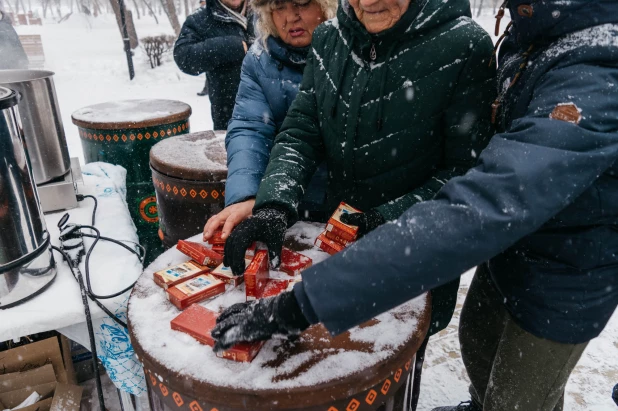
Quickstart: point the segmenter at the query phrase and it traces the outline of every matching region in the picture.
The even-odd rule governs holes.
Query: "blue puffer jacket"
[[[380,227],[344,251],[303,272],[303,282],[296,285],[294,291],[306,317],[312,322],[321,321],[334,333],[343,331],[441,284],[445,284],[476,265],[487,264],[495,287],[502,295],[506,308],[521,327],[536,336],[564,343],[583,343],[599,335],[618,304],[618,2],[611,0],[531,1],[507,0],[514,24],[508,41],[501,47],[499,97],[494,106],[499,134],[495,135],[481,155],[477,166],[464,175],[448,181],[434,199],[413,206],[394,223]]]
[[[273,144],[289,108],[296,96],[302,77],[308,49],[294,48],[273,37],[268,37],[266,49],[258,40],[251,48],[243,61],[240,84],[232,117],[228,126],[226,141],[228,168],[225,196],[226,206],[237,203],[256,196],[258,188],[267,166]],[[327,176],[325,165],[317,170],[299,209],[314,212],[321,212],[325,197]]]

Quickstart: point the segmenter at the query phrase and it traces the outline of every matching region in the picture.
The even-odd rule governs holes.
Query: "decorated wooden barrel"
[[[72,120],[78,127],[86,163],[100,161],[123,166],[127,171],[127,202],[133,220],[137,228],[141,244],[148,248],[147,262],[151,261],[164,250],[158,236],[158,216],[155,196],[149,165],[149,152],[153,145],[165,139],[179,135],[189,133],[189,118],[191,114],[191,107],[183,102],[170,100],[145,99],[108,102],[85,107],[73,113]]]
[[[174,246],[181,239],[185,239],[202,231],[207,219],[224,208],[225,182],[227,174],[225,145],[224,147],[225,132],[206,131],[188,134],[167,139],[156,144],[150,152],[150,162],[155,190],[159,222],[159,235],[166,247]]]
[[[209,345],[203,345],[188,335],[171,329],[170,323],[180,312],[167,300],[164,290],[153,282],[153,273],[187,260],[176,248],[171,248],[145,270],[135,286],[128,304],[128,317],[131,340],[137,356],[144,367],[151,407],[153,411],[370,411],[405,411],[404,401],[412,380],[416,353],[424,339],[430,323],[431,299],[427,293],[333,338],[322,325],[312,326],[294,340],[275,338],[267,342],[251,363],[239,362],[217,357]],[[329,256],[313,246],[313,241],[324,228],[323,224],[300,222],[287,231],[286,245],[312,259],[315,265]],[[245,300],[244,283],[222,295],[201,303],[205,308],[216,311]]]

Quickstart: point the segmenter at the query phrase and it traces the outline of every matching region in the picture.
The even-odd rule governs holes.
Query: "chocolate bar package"
[[[177,245],[177,249],[184,254],[192,258],[192,259],[200,264],[213,268],[222,263],[223,259],[223,255],[199,243],[182,240],[180,240]]]
[[[287,291],[290,283],[290,281],[285,280],[269,279],[266,284],[259,298],[267,298],[276,296],[280,294],[285,291]]]
[[[207,242],[212,245],[225,245],[226,240],[224,239],[222,239],[222,231],[220,230],[218,231],[216,231],[213,235]]]
[[[358,232],[358,227],[345,224],[339,220],[342,214],[346,214],[359,213],[360,211],[343,202],[341,202],[337,209],[327,222],[326,231],[331,232],[333,236],[338,237],[348,242],[352,242],[356,240]]]
[[[178,309],[183,310],[193,304],[219,295],[225,292],[225,283],[209,274],[202,274],[194,278],[181,283],[173,287],[167,288],[167,296],[170,302],[175,305]]]
[[[158,271],[154,273],[154,282],[161,287],[166,290],[170,287],[174,286],[192,278],[199,276],[197,275],[208,273],[210,269],[193,261],[189,260],[189,261]]]
[[[329,239],[338,243],[346,247],[354,242],[355,241],[350,241],[345,239],[331,231],[324,231],[325,236]]]
[[[171,329],[178,331],[183,332],[191,336],[201,343],[213,347],[215,342],[211,335],[211,331],[215,327],[218,314],[197,304],[193,304],[182,313],[171,321]],[[234,346],[232,348],[216,355],[219,357],[241,362],[251,362],[263,346],[263,342],[258,342],[254,343],[241,343]]]
[[[229,285],[235,287],[239,285],[244,282],[244,276],[240,275],[241,276],[235,276],[232,272],[231,268],[228,267],[221,264],[213,270],[212,270],[210,274],[215,277],[219,279]],[[245,259],[245,266],[249,266],[252,260],[249,259]]]
[[[341,245],[341,244],[327,238],[324,232],[316,238],[315,245],[319,248],[331,255],[335,254],[345,249],[345,246]]]
[[[269,277],[269,270],[268,251],[264,250],[258,250],[254,258],[246,269],[244,274],[244,278],[246,291],[246,300],[248,301],[257,299],[262,293]]]
[[[286,247],[283,247],[281,257],[281,262],[279,270],[284,272],[291,276],[299,275],[304,269],[311,267],[312,263],[312,259],[297,252],[291,250]]]

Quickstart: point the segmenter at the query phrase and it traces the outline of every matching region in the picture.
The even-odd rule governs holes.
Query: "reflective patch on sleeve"
[[[559,103],[550,114],[549,118],[556,120],[560,120],[574,124],[579,124],[582,119],[581,110],[574,103],[570,102],[568,103]]]

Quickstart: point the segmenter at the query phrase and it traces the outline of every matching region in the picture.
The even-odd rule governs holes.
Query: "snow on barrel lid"
[[[166,300],[165,293],[152,280],[153,272],[180,262],[187,257],[173,248],[164,253],[148,267],[138,281],[130,298],[128,314],[132,339],[136,353],[150,371],[162,376],[171,384],[174,380],[179,387],[192,387],[190,391],[196,393],[210,393],[218,397],[231,393],[237,400],[251,402],[258,396],[268,395],[273,401],[280,396],[292,396],[299,401],[304,401],[305,396],[314,397],[318,392],[326,396],[348,395],[347,390],[351,387],[372,386],[376,379],[388,378],[412,358],[424,338],[430,319],[430,298],[425,294],[336,337],[331,337],[321,325],[311,327],[294,341],[275,338],[267,342],[252,363],[240,363],[218,358],[210,347],[201,344],[188,335],[172,330],[169,322],[180,313]],[[323,224],[299,222],[287,231],[286,245],[295,248],[318,263],[330,256],[311,245],[323,228]],[[242,285],[200,305],[219,313],[223,308],[245,300],[244,286]],[[278,273],[271,270],[270,276],[276,278]],[[201,233],[193,241],[200,241]]]
[[[227,158],[225,147],[225,133],[207,131],[187,134],[164,139],[153,146],[150,152],[150,163],[152,168],[165,175],[185,180],[204,181],[220,181],[225,179],[227,175],[227,168],[226,164]]]
[[[128,100],[114,101],[88,106],[75,111],[72,115],[72,122],[79,127],[108,130],[119,129],[133,129],[168,124],[187,119],[190,117],[192,111],[189,105],[180,101],[157,99],[140,99],[136,100]]]

